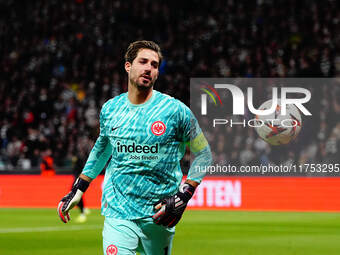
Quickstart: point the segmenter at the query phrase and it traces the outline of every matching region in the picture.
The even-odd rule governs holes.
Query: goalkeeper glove
[[[152,216],[153,219],[156,224],[163,225],[169,227],[173,227],[178,223],[182,216],[189,200],[190,200],[194,193],[195,187],[187,183],[180,186],[179,191],[174,195],[163,199],[156,203],[155,208],[158,212]]]
[[[84,180],[80,178],[78,178],[74,184],[71,190],[67,195],[63,197],[58,205],[58,207],[57,212],[61,220],[65,223],[67,223],[70,219],[69,210],[70,210],[79,203],[83,194],[87,189],[89,185],[89,182]]]

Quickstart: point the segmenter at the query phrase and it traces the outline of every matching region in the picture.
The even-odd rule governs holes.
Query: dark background
[[[43,155],[51,152],[58,172],[70,171],[75,156],[88,154],[98,134],[98,117],[101,106],[107,100],[127,90],[127,76],[123,68],[123,56],[129,43],[143,39],[156,41],[162,47],[164,58],[155,88],[189,104],[189,91],[190,77],[334,77],[340,75],[340,30],[340,1],[291,0],[223,1],[151,1],[147,0],[139,1],[44,1],[0,1],[0,169],[0,173],[17,172],[27,173],[32,169],[38,169]],[[340,90],[338,85],[324,87],[317,93],[320,106],[318,113],[319,118],[308,141],[309,150],[302,149],[295,152],[292,159],[288,156],[280,161],[309,162],[317,157],[320,162],[339,159],[340,122]],[[231,152],[233,160],[241,161],[244,154],[252,160],[259,157],[255,142],[249,142],[250,137],[255,140],[256,135],[240,131],[232,138],[237,141]],[[188,154],[183,161],[184,169],[188,166],[189,158]],[[210,142],[219,137],[209,136]],[[264,151],[266,155],[270,156],[271,151]]]

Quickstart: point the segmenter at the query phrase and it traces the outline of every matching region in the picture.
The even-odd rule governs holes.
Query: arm
[[[200,171],[201,167],[211,165],[212,158],[210,148],[202,133],[201,134],[202,139],[204,138],[204,147],[199,150],[200,151],[195,151],[195,145],[193,148],[191,142],[191,150],[194,154],[195,158],[191,166],[185,183],[181,185],[178,192],[174,196],[168,197],[162,200],[156,204],[155,209],[157,212],[153,217],[155,223],[170,227],[174,226],[178,223],[182,216],[186,208],[189,201],[192,197],[196,189],[200,183],[205,174],[205,171]]]
[[[80,178],[90,183],[91,183],[91,182],[93,179],[83,174],[80,174],[79,177]]]
[[[103,121],[103,108],[100,115],[100,134],[94,146],[91,151],[87,161],[82,172],[74,184],[70,192],[65,196],[61,200],[58,206],[57,212],[62,221],[66,223],[70,220],[69,211],[75,206],[79,203],[83,194],[87,189],[91,181],[98,176],[98,175],[102,170],[107,162],[111,154],[111,146],[108,138],[105,134],[105,127]]]
[[[173,196],[165,198],[156,204],[155,210],[158,210],[153,217],[155,223],[170,227],[174,226],[178,223],[182,216],[190,199],[191,199],[195,191],[195,190],[202,180],[206,171],[201,171],[201,169],[206,169],[205,167],[211,164],[212,158],[210,147],[200,128],[196,119],[188,108],[185,108],[184,115],[186,121],[182,124],[184,137],[183,141],[190,146],[190,149],[195,158],[189,170],[188,176],[184,184],[180,186],[178,192]]]
[[[187,183],[194,187],[195,188],[197,188],[199,184],[198,182],[188,179],[184,182]]]
[[[201,182],[204,177],[206,173],[206,171],[201,171],[204,169],[212,163],[212,156],[210,148],[207,141],[202,132],[195,137],[195,138],[191,140],[189,144],[190,150],[194,155],[194,160],[191,165],[189,170],[188,175],[186,182],[190,184],[196,188]]]
[[[91,181],[96,178],[103,169],[111,155],[112,151],[111,150],[111,146],[107,137],[101,134],[97,139],[95,144],[90,153],[88,158],[81,175],[80,175],[83,179],[88,181],[89,180]]]

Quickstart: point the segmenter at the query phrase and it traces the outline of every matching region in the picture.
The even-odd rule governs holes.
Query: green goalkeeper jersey
[[[180,161],[184,154],[186,145],[190,142],[190,146],[195,158],[189,170],[188,178],[200,183],[205,173],[197,170],[211,163],[211,155],[209,146],[195,118],[189,108],[179,101],[169,96],[153,90],[151,98],[143,104],[135,105],[130,102],[126,92],[108,101],[103,105],[100,115],[100,134],[89,156],[82,173],[93,179],[101,172],[109,159],[104,178],[102,200],[102,214],[108,217],[114,217],[118,219],[136,219],[151,216],[155,213],[153,208],[155,203],[165,197],[176,193],[182,179],[182,172],[180,168]]]

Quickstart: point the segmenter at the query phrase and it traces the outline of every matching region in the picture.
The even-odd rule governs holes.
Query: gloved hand
[[[79,203],[83,194],[87,189],[89,185],[89,182],[84,180],[80,178],[78,178],[74,184],[71,190],[67,195],[63,197],[58,205],[57,212],[61,220],[65,223],[67,223],[70,219],[69,210],[70,210]]]
[[[190,200],[194,193],[195,187],[187,183],[180,186],[179,191],[174,195],[163,199],[157,202],[154,209],[159,211],[155,214],[154,214],[152,218],[156,224],[163,225],[168,227],[172,227],[176,225],[180,220],[189,200]]]

